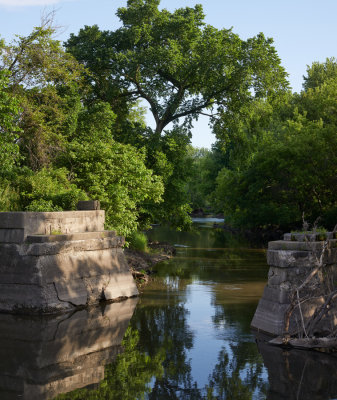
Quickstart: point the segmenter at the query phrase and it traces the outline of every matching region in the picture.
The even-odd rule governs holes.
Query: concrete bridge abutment
[[[117,300],[137,295],[138,291],[125,259],[123,251],[124,239],[113,231],[104,231],[105,213],[92,201],[95,208],[76,211],[52,212],[0,212],[0,311],[14,313],[54,313],[71,310],[97,303],[102,300]],[[82,204],[82,208],[94,208],[88,204]]]
[[[318,336],[323,336],[335,330],[337,325],[337,303],[335,299],[329,306],[329,310],[320,321],[316,317],[317,311],[323,307],[332,292],[336,290],[337,274],[337,246],[336,233],[332,232],[323,233],[285,234],[283,240],[269,242],[267,253],[267,261],[269,266],[268,281],[261,298],[251,324],[252,328],[276,336],[281,336],[285,334],[295,335],[302,331],[303,327],[307,327],[314,316],[318,322],[313,333]],[[289,331],[285,332],[285,320],[292,303],[293,307],[290,318]],[[314,274],[303,287],[303,285],[313,270]]]

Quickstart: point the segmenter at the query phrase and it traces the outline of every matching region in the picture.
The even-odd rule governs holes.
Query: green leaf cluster
[[[87,72],[70,54],[65,52],[60,43],[52,38],[54,30],[47,26],[36,28],[28,37],[18,37],[12,44],[6,45],[1,42],[3,49],[0,61],[0,210],[53,211],[76,209],[77,201],[87,199],[100,199],[106,212],[107,228],[112,228],[125,235],[144,225],[141,216],[144,202],[153,203],[160,202],[163,191],[162,180],[145,165],[145,151],[128,144],[119,143],[114,138],[114,129],[118,118],[110,104],[98,99],[93,99],[89,102],[89,89],[85,80]],[[134,119],[139,126],[142,118],[134,111],[128,119]]]
[[[232,120],[225,129],[223,121],[217,127],[219,136],[225,145],[231,163],[218,174],[215,198],[227,217],[227,221],[239,227],[279,227],[289,229],[301,226],[303,213],[307,221],[313,222],[317,217],[321,217],[321,223],[330,229],[334,227],[337,215],[336,190],[337,171],[336,166],[337,160],[335,151],[337,143],[337,68],[335,59],[329,59],[324,63],[315,63],[308,68],[302,93],[286,94],[277,99],[255,103],[240,112],[245,118]],[[235,142],[237,136],[239,140]]]
[[[10,72],[5,69],[0,69],[0,150],[0,176],[2,176],[11,170],[15,164],[20,158],[19,147],[17,142],[18,134],[20,130],[17,124],[17,120],[20,112],[19,101],[11,96],[7,91],[9,83]],[[1,52],[1,45],[0,50]]]

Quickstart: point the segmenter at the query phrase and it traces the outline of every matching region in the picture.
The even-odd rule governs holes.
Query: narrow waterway
[[[158,228],[149,233],[150,239],[162,241],[167,240],[176,245],[177,253],[175,258],[161,265],[153,282],[145,289],[132,321],[142,335],[143,350],[152,355],[161,348],[167,349],[163,365],[163,375],[153,380],[149,399],[177,398],[185,399],[220,398],[237,399],[264,398],[268,388],[268,375],[250,329],[250,323],[265,284],[268,270],[266,263],[264,250],[251,248],[248,244],[238,240],[227,234],[223,230],[214,228],[214,223],[221,222],[213,219],[195,219],[193,232],[176,232],[164,227]],[[146,333],[139,321],[146,320],[150,328]],[[157,332],[162,332],[158,341]]]
[[[156,227],[148,234],[152,240],[167,241],[176,245],[177,256],[156,266],[157,272],[138,298],[53,317],[29,318],[0,314],[0,399],[44,400],[48,399],[97,400],[110,399],[123,400],[146,399],[202,399],[251,400],[264,399],[329,400],[337,398],[337,358],[330,355],[301,351],[286,351],[266,344],[250,330],[250,323],[266,282],[268,270],[264,250],[256,248],[215,227],[219,221],[210,219],[196,219],[193,232],[176,232],[164,227]]]

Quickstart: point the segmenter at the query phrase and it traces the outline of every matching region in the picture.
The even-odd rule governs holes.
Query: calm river
[[[119,400],[150,399],[219,399],[236,400],[261,399],[320,400],[337,398],[337,358],[316,352],[286,351],[265,344],[250,331],[250,323],[267,278],[268,269],[263,250],[254,248],[213,227],[214,219],[195,219],[193,233],[175,232],[163,227],[157,227],[149,233],[151,239],[173,243],[177,246],[177,257],[156,266],[157,272],[139,298],[50,318],[20,318],[8,315],[0,315],[0,399],[27,399],[31,400],[58,399],[114,399]]]

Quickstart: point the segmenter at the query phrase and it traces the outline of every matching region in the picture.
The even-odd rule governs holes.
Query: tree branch
[[[173,120],[198,112],[196,113],[200,113],[202,109],[206,108],[207,107],[213,103],[208,99],[202,104],[184,112],[179,113],[174,115],[172,115],[171,119],[170,117],[168,123],[173,121]]]
[[[174,95],[172,102],[168,105],[164,114],[162,118],[161,119],[165,127],[167,125],[166,121],[170,120],[170,119],[174,114],[174,113],[178,108],[182,99],[183,99],[185,93],[185,89],[182,87],[180,87],[176,95]]]
[[[163,78],[172,83],[175,87],[179,88],[182,87],[182,83],[176,79],[170,74],[160,69],[159,68],[158,73],[162,78]]]
[[[145,99],[149,103],[151,107],[150,109],[152,113],[157,125],[160,123],[159,115],[158,113],[157,106],[151,97],[146,94],[141,87],[140,83],[134,78],[130,76],[125,75],[136,87],[137,88],[137,92],[133,92],[136,93],[138,92],[141,97]]]

